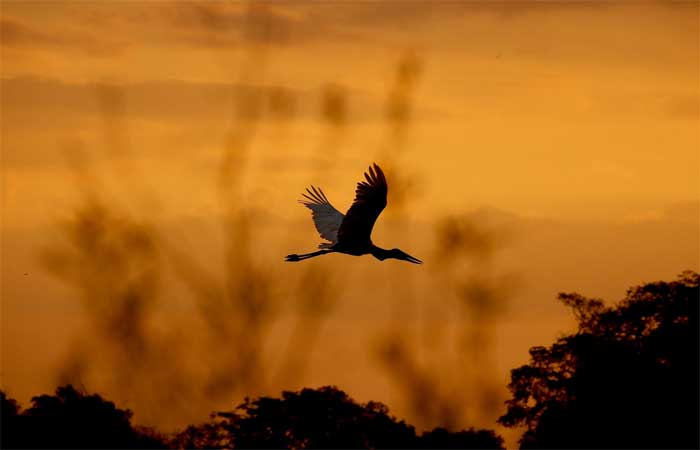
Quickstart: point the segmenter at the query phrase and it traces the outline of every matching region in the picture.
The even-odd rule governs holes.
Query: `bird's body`
[[[376,246],[371,240],[371,232],[378,217],[387,204],[388,187],[385,176],[380,167],[375,164],[365,174],[366,181],[358,182],[354,202],[345,215],[332,206],[323,192],[320,188],[311,187],[299,202],[311,209],[313,221],[321,237],[327,241],[319,245],[320,251],[299,255],[293,254],[286,256],[285,261],[295,262],[333,252],[357,256],[369,254],[382,261],[390,258],[404,260],[418,264],[422,262],[398,249],[387,250]]]

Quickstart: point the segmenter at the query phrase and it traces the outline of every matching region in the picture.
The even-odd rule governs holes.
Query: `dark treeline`
[[[188,426],[184,431],[168,436],[161,435],[151,429],[134,427],[130,421],[133,412],[116,408],[114,404],[98,395],[82,393],[69,385],[58,388],[54,396],[44,395],[32,398],[32,408],[21,412],[16,401],[2,393],[2,448],[119,448],[146,449],[173,448],[177,449],[246,448],[443,448],[503,449],[503,439],[490,430],[465,430],[454,432],[439,428],[417,435],[414,427],[389,415],[388,407],[376,401],[360,405],[334,386],[283,393],[281,398],[262,397],[255,400],[248,399],[233,411],[213,413],[209,422]]]
[[[574,310],[579,329],[548,347],[532,347],[529,363],[512,371],[507,412],[497,420],[506,427],[525,427],[520,442],[521,448],[700,448],[700,336],[699,332],[700,274],[684,271],[676,281],[651,283],[630,289],[624,299],[614,306],[605,306],[602,301],[573,294],[560,294],[559,300]],[[486,448],[503,448],[503,439],[493,431],[469,429],[457,432],[439,428],[418,434],[414,427],[390,415],[387,407],[379,402],[357,403],[334,386],[283,393],[280,398],[263,397],[247,400],[232,411],[213,413],[208,421],[167,436],[131,424],[132,411],[120,409],[99,395],[82,392],[69,385],[58,388],[55,394],[34,397],[30,408],[22,410],[16,401],[1,393],[1,448]]]
[[[4,392],[0,392],[1,408],[1,426],[0,445],[3,449],[12,448],[167,448],[165,440],[152,431],[133,427],[131,423],[132,411],[119,409],[111,402],[103,399],[100,395],[83,393],[68,385],[57,389],[55,395],[41,395],[32,398],[32,406],[22,412],[16,401],[7,397]]]

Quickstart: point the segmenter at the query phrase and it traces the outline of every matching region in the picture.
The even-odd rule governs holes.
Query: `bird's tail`
[[[319,250],[320,249],[329,249],[333,247],[334,243],[331,243],[325,242],[318,245]]]

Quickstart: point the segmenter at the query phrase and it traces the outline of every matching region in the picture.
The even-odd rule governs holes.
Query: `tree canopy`
[[[699,297],[700,275],[692,272],[683,272],[676,281],[648,283],[628,290],[626,297],[615,306],[605,306],[602,301],[575,294],[559,294],[559,300],[573,309],[578,322],[578,332],[558,339],[551,347],[531,347],[529,363],[512,371],[509,387],[513,397],[507,401],[507,411],[498,421],[505,426],[525,426],[526,430],[520,442],[523,448],[699,448],[699,397]]]
[[[262,397],[255,400],[248,399],[233,411],[216,413],[209,423],[190,427],[176,437],[175,446],[181,448],[413,448],[503,448],[503,440],[491,430],[465,430],[453,433],[439,428],[417,437],[414,427],[389,415],[389,409],[381,403],[371,401],[364,404],[357,403],[339,389],[328,386],[317,389],[303,389],[297,392],[284,391],[281,398]]]
[[[96,394],[88,395],[77,390],[70,385],[57,388],[55,395],[40,395],[32,398],[32,407],[22,412],[15,400],[8,398],[4,392],[0,392],[2,418],[0,447],[5,448],[167,448],[162,440],[146,431],[133,428],[130,421],[133,413],[129,410],[123,410]]]
[[[283,392],[281,398],[263,397],[247,400],[232,411],[214,413],[208,423],[189,426],[183,431],[167,437],[146,429],[133,428],[131,424],[132,411],[120,409],[97,394],[87,395],[69,385],[58,388],[55,395],[43,395],[32,398],[32,408],[22,411],[17,402],[0,391],[2,421],[1,448],[185,448],[189,449],[230,448],[462,448],[503,449],[503,439],[490,430],[465,430],[453,432],[440,428],[417,435],[414,427],[391,416],[387,407],[379,402],[357,403],[341,390],[330,386],[317,389],[303,389],[297,392]]]

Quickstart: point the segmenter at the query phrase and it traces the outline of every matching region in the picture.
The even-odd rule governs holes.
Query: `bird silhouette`
[[[365,174],[366,181],[360,181],[357,185],[355,199],[345,216],[333,207],[321,189],[313,186],[302,195],[304,199],[298,201],[310,209],[315,226],[321,237],[327,241],[320,244],[319,251],[305,254],[289,254],[284,259],[289,262],[295,262],[330,253],[342,253],[355,256],[370,254],[381,261],[388,259],[397,259],[406,261],[416,264],[422,264],[422,261],[396,248],[389,250],[378,247],[371,241],[371,232],[378,217],[387,204],[388,187],[385,175],[379,166],[375,162]]]

